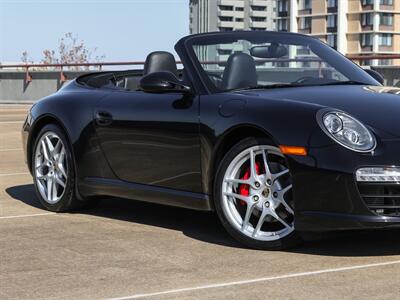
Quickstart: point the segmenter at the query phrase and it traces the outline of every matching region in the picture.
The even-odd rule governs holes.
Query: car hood
[[[376,133],[383,132],[393,137],[400,137],[400,88],[392,87],[352,85],[350,86],[337,85],[333,86],[320,86],[300,87],[247,91],[244,93],[260,97],[271,99],[283,99],[315,104],[344,111],[352,115],[376,131]]]

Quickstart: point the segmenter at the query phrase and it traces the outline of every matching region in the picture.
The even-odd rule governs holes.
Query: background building
[[[276,0],[190,0],[190,34],[214,31],[251,30],[275,30],[276,4]]]
[[[400,54],[400,0],[277,0],[277,14],[276,18],[277,30],[303,33],[318,37],[322,40],[346,55]],[[380,60],[378,61],[364,61],[364,64],[374,64],[390,65],[394,62],[390,60]]]
[[[248,30],[272,30],[296,32],[316,36],[345,55],[400,54],[400,0],[190,0],[190,33],[197,33],[215,31]],[[383,65],[400,64],[399,60],[364,60],[363,65]]]

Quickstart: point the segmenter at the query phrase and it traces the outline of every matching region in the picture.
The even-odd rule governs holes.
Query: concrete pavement
[[[102,299],[123,297],[154,299],[341,299],[367,298],[400,299],[400,230],[352,232],[326,235],[322,238],[313,238],[298,249],[281,252],[269,252],[244,249],[225,233],[214,214],[149,204],[121,199],[105,199],[94,209],[72,214],[54,214],[43,210],[35,196],[31,178],[24,164],[20,140],[20,128],[28,106],[16,105],[0,105],[0,299]]]

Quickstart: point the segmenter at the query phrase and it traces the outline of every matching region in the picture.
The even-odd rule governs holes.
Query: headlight
[[[320,124],[325,133],[339,144],[354,151],[361,152],[369,152],[375,149],[376,145],[376,140],[372,133],[359,121],[353,117],[343,112],[337,111],[329,111],[324,113],[320,117],[322,122]]]

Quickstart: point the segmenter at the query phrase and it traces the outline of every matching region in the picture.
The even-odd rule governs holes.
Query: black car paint
[[[195,192],[202,192],[201,186],[200,153],[198,130],[198,106],[199,97],[188,96],[176,93],[170,93],[162,95],[142,92],[116,91],[98,101],[96,110],[106,111],[112,115],[112,123],[105,126],[95,124],[95,130],[101,147],[110,167],[118,178],[125,181]]]
[[[37,128],[49,121],[57,122],[66,132],[72,145],[77,177],[77,190],[82,197],[103,195],[123,197],[202,210],[213,210],[212,189],[214,176],[225,143],[239,134],[263,134],[271,138],[275,144],[307,147],[308,156],[286,156],[293,179],[293,192],[296,200],[295,215],[296,230],[317,231],[371,227],[400,226],[400,218],[378,216],[371,212],[360,197],[354,177],[355,170],[360,167],[374,165],[380,166],[399,165],[400,139],[397,129],[400,122],[394,112],[400,108],[398,89],[388,90],[378,85],[332,86],[318,86],[235,92],[209,93],[207,87],[184,48],[185,40],[181,40],[177,47],[193,90],[192,96],[185,93],[150,94],[139,91],[127,91],[92,88],[81,85],[75,80],[58,92],[36,103],[32,108],[24,128],[28,164],[30,168],[32,144]],[[348,112],[366,124],[378,137],[378,145],[374,153],[357,153],[342,147],[331,140],[320,128],[316,120],[317,111],[324,108],[339,109]],[[99,112],[108,112],[112,118],[111,123],[104,126],[96,120]]]

